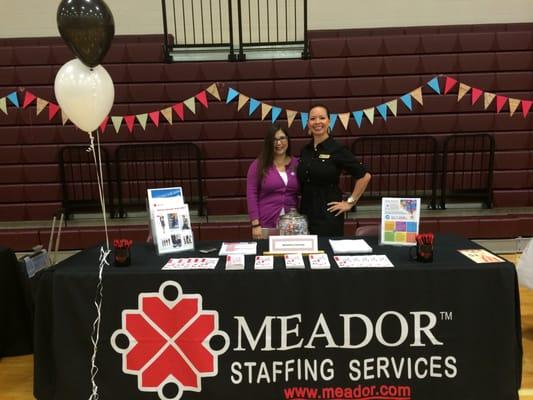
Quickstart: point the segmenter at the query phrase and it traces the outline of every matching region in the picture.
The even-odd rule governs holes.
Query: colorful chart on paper
[[[381,238],[381,243],[385,244],[402,245],[412,245],[416,244],[416,236],[419,230],[420,210],[420,198],[382,198]]]

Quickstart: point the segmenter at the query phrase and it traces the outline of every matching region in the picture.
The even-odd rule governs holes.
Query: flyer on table
[[[420,198],[382,198],[381,236],[381,243],[393,245],[416,245],[416,236],[419,232],[420,210]]]

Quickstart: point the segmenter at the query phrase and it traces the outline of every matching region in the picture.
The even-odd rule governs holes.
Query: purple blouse
[[[291,160],[286,169],[288,180],[287,186],[284,182],[277,169],[273,165],[268,168],[262,182],[259,182],[258,175],[258,159],[254,160],[248,169],[247,178],[247,198],[248,212],[250,220],[258,219],[262,227],[267,228],[275,228],[282,208],[287,212],[292,208],[297,208],[297,198],[300,188],[296,173],[298,162],[297,158],[291,156]]]

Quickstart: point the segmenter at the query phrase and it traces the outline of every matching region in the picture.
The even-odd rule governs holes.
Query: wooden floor
[[[0,359],[0,400],[34,400],[32,393],[33,367],[33,356],[28,356],[12,357]],[[524,354],[523,361],[523,371],[522,388],[520,391],[520,400],[533,400],[533,290],[525,288],[520,288],[523,343]],[[513,263],[517,261],[516,255],[502,255]]]

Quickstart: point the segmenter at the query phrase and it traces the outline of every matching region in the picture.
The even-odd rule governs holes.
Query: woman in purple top
[[[275,228],[279,217],[290,209],[297,207],[297,198],[299,187],[296,171],[298,160],[290,155],[290,142],[287,132],[278,126],[273,126],[265,136],[261,152],[258,158],[251,163],[247,175],[247,198],[248,212],[251,224],[253,239],[263,239],[262,228]]]

